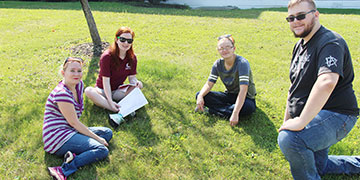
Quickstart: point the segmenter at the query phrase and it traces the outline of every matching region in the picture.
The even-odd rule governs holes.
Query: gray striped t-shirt
[[[240,85],[248,85],[247,99],[248,98],[255,99],[256,92],[255,85],[253,81],[252,73],[250,67],[249,63],[244,57],[236,55],[235,61],[232,68],[230,70],[226,70],[225,67],[224,62],[225,64],[224,59],[218,59],[213,65],[211,72],[209,76],[208,81],[215,83],[217,83],[216,82],[219,76],[225,86],[228,93],[239,93],[240,87]]]

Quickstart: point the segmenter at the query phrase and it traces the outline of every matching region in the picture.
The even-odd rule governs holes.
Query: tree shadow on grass
[[[99,63],[100,57],[98,56],[92,56],[90,62],[85,62],[85,67],[83,68],[87,68],[87,74],[85,79],[83,79],[83,80],[85,87],[92,86],[94,86],[96,81],[97,76],[99,71]]]
[[[90,6],[93,11],[114,12],[142,14],[159,15],[191,16],[206,17],[233,18],[237,18],[256,19],[265,11],[287,12],[287,8],[269,8],[247,9],[220,10],[207,10],[185,9],[166,8],[146,7],[140,7],[138,4],[140,3],[112,2],[90,2]],[[41,3],[37,2],[11,1],[4,1],[0,4],[0,8],[29,9],[44,9],[67,10],[82,10],[79,2],[45,2]],[[319,11],[324,14],[354,14],[359,15],[360,11],[353,9],[341,9],[319,8]]]
[[[185,116],[182,110],[175,107],[167,101],[166,96],[162,93],[177,87],[169,87],[167,83],[152,83],[157,82],[166,81],[164,82],[172,81],[176,77],[181,74],[185,74],[186,69],[173,64],[168,62],[161,62],[156,60],[144,61],[142,64],[142,69],[141,73],[146,75],[148,78],[145,77],[143,82],[144,86],[143,92],[149,103],[144,107],[138,110],[135,118],[130,118],[129,121],[120,127],[119,126],[119,130],[130,132],[137,137],[139,145],[144,146],[152,146],[156,145],[160,141],[160,137],[152,131],[152,122],[148,113],[149,110],[153,112],[153,109],[160,109],[158,111],[162,112],[161,116],[167,119],[165,121],[172,131],[177,132],[179,121],[183,122]]]
[[[19,128],[23,128],[24,125],[26,129],[30,125],[36,120],[43,120],[43,110],[36,104],[43,104],[47,97],[43,99],[32,100],[29,102],[19,102],[16,104],[11,105],[7,105],[3,107],[3,111],[7,115],[1,118],[7,117],[6,121],[1,123],[0,132],[2,132],[0,135],[0,150],[8,146],[12,146],[10,145],[17,142],[17,140],[24,134],[20,134]],[[26,111],[22,110],[25,106],[28,106]],[[41,132],[41,129],[38,130]],[[39,143],[36,144],[39,145]]]
[[[90,2],[90,6],[92,11],[114,12],[141,14],[146,14],[155,15],[153,14],[162,15],[167,15],[188,16],[211,17],[236,18],[246,18],[253,19],[258,18],[260,14],[264,11],[263,9],[239,10],[204,10],[184,9],[166,8],[146,7],[142,7],[138,6],[133,3],[119,2]],[[66,10],[82,10],[79,2],[46,2],[42,3],[36,2],[13,2],[5,1],[0,4],[0,8],[28,9],[43,9]]]
[[[149,103],[144,107],[140,109],[136,112],[136,117],[130,119],[125,123],[116,129],[116,131],[124,131],[132,133],[138,139],[138,145],[149,147],[156,145],[160,141],[161,137],[152,131],[153,123],[149,114],[154,112],[160,116],[164,119],[163,123],[165,123],[166,128],[169,128],[172,133],[178,133],[183,125],[189,125],[190,123],[188,119],[186,119],[185,114],[182,109],[177,108],[175,104],[171,103],[164,93],[166,93],[179,87],[175,86],[170,87],[166,82],[173,81],[179,82],[173,79],[181,75],[189,74],[188,70],[184,67],[180,67],[175,64],[166,61],[162,62],[155,60],[143,61],[141,65],[141,73],[145,75],[142,80],[144,87],[142,90]],[[182,81],[182,86],[184,85]],[[153,83],[158,82],[160,83]]]

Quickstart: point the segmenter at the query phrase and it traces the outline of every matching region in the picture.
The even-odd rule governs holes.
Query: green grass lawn
[[[120,3],[95,2],[90,4],[102,41],[112,42],[115,31],[121,26],[130,26],[136,33],[134,45],[138,60],[138,79],[144,83],[143,92],[150,103],[138,112],[136,118],[130,120],[114,131],[114,136],[110,144],[110,154],[106,160],[83,167],[68,179],[279,179],[292,179],[289,167],[277,144],[277,129],[281,126],[289,82],[288,74],[292,48],[298,39],[294,38],[288,27],[286,9],[265,9],[218,11],[166,9],[137,7]],[[67,56],[74,56],[69,48],[91,41],[85,19],[79,2],[64,3],[22,2],[0,1],[0,175],[0,179],[50,179],[46,167],[62,164],[62,158],[44,153],[42,139],[42,128],[44,107],[47,96],[62,78],[58,73],[60,67]],[[213,63],[219,56],[216,50],[217,37],[224,34],[232,34],[236,41],[236,53],[248,59],[252,69],[258,94],[256,98],[258,108],[253,116],[242,118],[238,126],[230,127],[226,119],[194,113],[195,95],[206,81]],[[359,101],[360,93],[360,14],[358,10],[331,10],[321,9],[321,23],[327,27],[340,33],[347,41],[352,54],[355,73],[354,88]],[[348,137],[334,146],[330,150],[332,154],[360,155],[359,125],[356,125]],[[95,106],[85,97],[85,112],[80,120],[89,126],[110,126],[107,121],[107,112]],[[83,78],[86,86],[94,86],[97,75],[97,64],[99,59],[82,56],[87,61]],[[326,176],[322,179],[360,179],[360,176]],[[221,91],[225,88],[219,81],[214,88]]]

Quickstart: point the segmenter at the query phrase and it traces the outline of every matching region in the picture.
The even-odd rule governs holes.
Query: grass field
[[[106,160],[83,167],[68,179],[264,179],[292,179],[289,167],[277,144],[277,129],[281,126],[289,82],[288,72],[292,49],[297,40],[292,35],[285,20],[286,9],[263,9],[218,11],[166,9],[137,7],[121,3],[95,2],[90,4],[102,41],[112,42],[115,31],[121,26],[130,26],[136,33],[134,45],[138,60],[138,79],[144,83],[143,92],[150,103],[139,111],[136,117],[114,130],[114,136],[110,143],[110,154]],[[57,71],[67,56],[74,56],[69,48],[91,41],[85,19],[79,2],[64,3],[22,2],[0,1],[0,173],[0,179],[50,179],[46,167],[62,164],[62,158],[47,154],[43,151],[42,128],[44,107],[47,96],[61,78]],[[236,53],[249,60],[254,76],[255,85],[258,93],[256,98],[258,108],[252,116],[240,119],[239,126],[231,127],[226,119],[194,113],[195,101],[195,94],[205,83],[213,62],[220,57],[216,50],[216,38],[224,34],[232,34],[236,41]],[[354,88],[359,101],[360,93],[360,14],[358,10],[336,10],[320,9],[322,25],[339,33],[346,39],[352,54],[355,73]],[[80,121],[89,126],[109,126],[106,111],[94,105],[85,97],[85,110]],[[331,154],[360,155],[358,123],[347,138],[330,148]],[[97,75],[97,64],[99,59],[82,56],[87,61],[83,78],[86,86],[94,86]],[[360,179],[360,176],[326,176],[322,179]],[[225,89],[219,81],[214,88],[221,91]]]

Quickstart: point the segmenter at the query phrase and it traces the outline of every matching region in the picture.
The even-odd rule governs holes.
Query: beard
[[[292,30],[293,33],[295,37],[303,38],[307,36],[313,29],[315,22],[315,18],[312,18],[311,23],[305,27],[304,31],[300,34],[296,34],[294,30]]]

